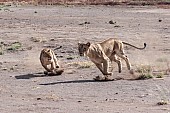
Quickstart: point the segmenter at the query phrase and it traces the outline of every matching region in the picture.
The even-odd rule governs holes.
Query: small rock
[[[38,97],[37,100],[42,100],[42,98]]]
[[[10,68],[10,70],[14,70],[14,66]]]
[[[86,22],[83,24],[90,24],[90,22]]]
[[[120,27],[122,27],[118,25],[113,26],[117,28]]]
[[[162,22],[161,18],[160,20],[159,18],[159,22]]]
[[[49,40],[51,41],[55,41],[55,39],[53,38],[51,39]]]
[[[116,22],[114,22],[111,20],[110,19],[109,24],[116,24]]]
[[[85,23],[81,23],[78,25],[90,24],[90,22],[83,22]]]
[[[33,47],[31,46],[26,48],[28,49],[26,50],[32,50]]]

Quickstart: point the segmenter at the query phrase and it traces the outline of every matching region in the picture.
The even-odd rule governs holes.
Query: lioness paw
[[[97,76],[94,78],[92,78],[96,81],[111,81],[116,80],[107,76]]]

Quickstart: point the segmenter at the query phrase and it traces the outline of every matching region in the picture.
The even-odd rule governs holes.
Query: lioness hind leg
[[[113,61],[117,63],[118,65],[118,70],[120,74],[122,69],[121,59],[115,55],[113,55],[110,57],[109,58],[111,61],[112,65],[113,65]],[[112,72],[113,70],[113,66],[112,67]]]
[[[132,69],[131,68],[131,65],[127,56],[125,55],[123,54],[125,53],[118,53],[117,55],[123,59],[125,60],[128,70]]]

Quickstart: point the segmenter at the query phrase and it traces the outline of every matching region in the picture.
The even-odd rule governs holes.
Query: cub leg
[[[48,65],[41,65],[47,70],[45,71],[51,72],[51,70],[46,66]]]
[[[61,67],[60,66],[57,60],[57,58],[54,58],[55,66],[57,68]]]
[[[52,52],[54,61],[55,63],[55,67],[58,68],[60,67],[58,63],[57,59],[54,53],[55,52]]]
[[[56,67],[56,66],[55,62],[52,62],[51,65],[51,72],[54,72],[54,70]]]

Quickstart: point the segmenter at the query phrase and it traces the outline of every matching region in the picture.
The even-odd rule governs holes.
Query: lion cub
[[[144,47],[140,48],[137,47],[128,43],[124,42],[121,41],[116,39],[111,38],[109,39],[104,41],[100,43],[92,44],[90,42],[84,43],[78,43],[78,49],[80,56],[85,56],[89,57],[89,58],[97,67],[102,73],[105,77],[108,77],[108,75],[113,75],[111,74],[113,73],[108,71],[109,65],[109,60],[110,60],[112,64],[113,60],[115,62],[118,64],[118,69],[119,73],[121,73],[122,67],[121,60],[120,58],[124,59],[126,63],[128,69],[130,70],[131,66],[131,65],[128,58],[125,54],[124,51],[123,44],[128,45],[141,50],[145,48],[146,47],[146,43],[144,43]]]
[[[48,74],[48,72],[54,74],[58,74],[56,73],[60,74],[57,72],[57,68],[60,68],[60,66],[58,62],[58,60],[55,55],[53,51],[51,49],[47,48],[46,48],[42,50],[40,54],[40,61],[42,65],[45,69],[46,71],[43,73]]]

